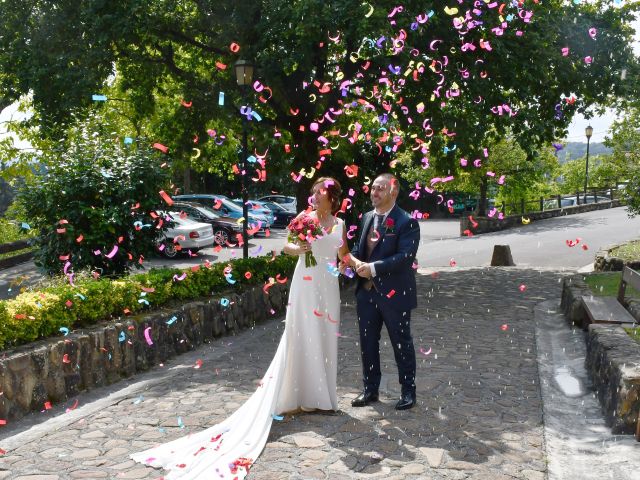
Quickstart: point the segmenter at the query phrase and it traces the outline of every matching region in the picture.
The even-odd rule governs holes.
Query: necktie
[[[375,230],[379,231],[381,228],[384,215],[380,214],[375,214],[374,226],[374,230]]]

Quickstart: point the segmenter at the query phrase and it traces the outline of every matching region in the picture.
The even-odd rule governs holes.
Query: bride
[[[275,355],[259,387],[243,405],[224,421],[207,429],[132,455],[133,460],[157,468],[161,467],[169,471],[166,480],[181,479],[244,478],[265,446],[274,415],[299,411],[338,410],[336,386],[337,370],[337,340],[340,315],[340,302],[336,259],[349,255],[344,222],[333,214],[340,208],[341,186],[337,180],[328,177],[318,178],[312,187],[312,202],[314,209],[308,214],[317,220],[323,231],[322,235],[309,242],[286,243],[284,253],[299,256],[291,284],[284,331]],[[306,267],[304,255],[311,251],[317,262],[315,266]]]

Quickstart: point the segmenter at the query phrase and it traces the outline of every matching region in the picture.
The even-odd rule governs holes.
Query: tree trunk
[[[488,185],[487,180],[486,176],[482,178],[480,184],[480,196],[478,202],[476,211],[476,215],[480,217],[486,216],[487,200],[487,187]]]
[[[294,146],[296,154],[292,167],[292,171],[296,176],[300,175],[300,170],[304,167],[305,175],[302,175],[296,187],[297,211],[303,211],[309,206],[308,202],[311,186],[316,179],[322,176],[322,172],[314,171],[315,168],[319,158],[318,153],[317,143],[313,137],[298,134],[294,136],[295,141]],[[306,174],[309,174],[314,173],[312,178],[308,178]]]

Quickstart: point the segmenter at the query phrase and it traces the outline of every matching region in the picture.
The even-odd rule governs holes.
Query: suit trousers
[[[389,307],[375,289],[360,288],[356,294],[358,319],[360,334],[360,342],[362,359],[364,388],[366,392],[378,392],[381,378],[379,340],[380,342],[382,325],[386,326],[391,343],[393,347],[402,393],[415,393],[416,356],[410,329],[410,310],[403,312]]]

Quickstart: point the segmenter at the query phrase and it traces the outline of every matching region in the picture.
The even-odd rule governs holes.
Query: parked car
[[[288,210],[280,204],[272,202],[263,202],[263,204],[267,206],[273,212],[274,218],[272,225],[274,228],[277,227],[286,228],[289,224],[293,218],[297,216],[296,212]]]
[[[248,200],[247,203],[248,211],[253,214],[263,215],[267,220],[269,224],[273,224],[274,220],[272,210],[267,207],[264,203],[256,200]],[[243,207],[242,199],[237,198],[232,200],[233,202],[241,208]]]
[[[234,239],[238,233],[242,233],[242,224],[232,218],[223,216],[212,209],[195,202],[175,202],[171,207],[184,213],[191,220],[203,223],[207,223],[212,224],[215,244],[223,246],[229,243],[235,243]],[[249,238],[254,237],[250,233]]]
[[[213,228],[210,224],[206,223],[195,222],[186,218],[181,218],[179,212],[170,211],[168,212],[157,212],[164,217],[169,217],[173,225],[166,230],[158,241],[158,245],[164,245],[162,252],[166,258],[175,258],[180,251],[185,252],[189,250],[194,253],[201,249],[213,246],[214,242]],[[180,248],[177,248],[178,244]]]
[[[174,201],[186,201],[197,202],[203,205],[211,208],[216,212],[223,216],[235,219],[242,218],[243,214],[242,208],[237,205],[232,201],[223,195],[205,194],[185,194],[172,197]],[[248,228],[255,226],[260,222],[260,229],[257,233],[263,233],[271,226],[267,219],[262,215],[249,211]]]
[[[271,202],[276,203],[284,207],[285,209],[296,212],[297,210],[297,202],[296,198],[291,196],[277,195],[268,195],[260,198],[257,200],[264,202]]]

